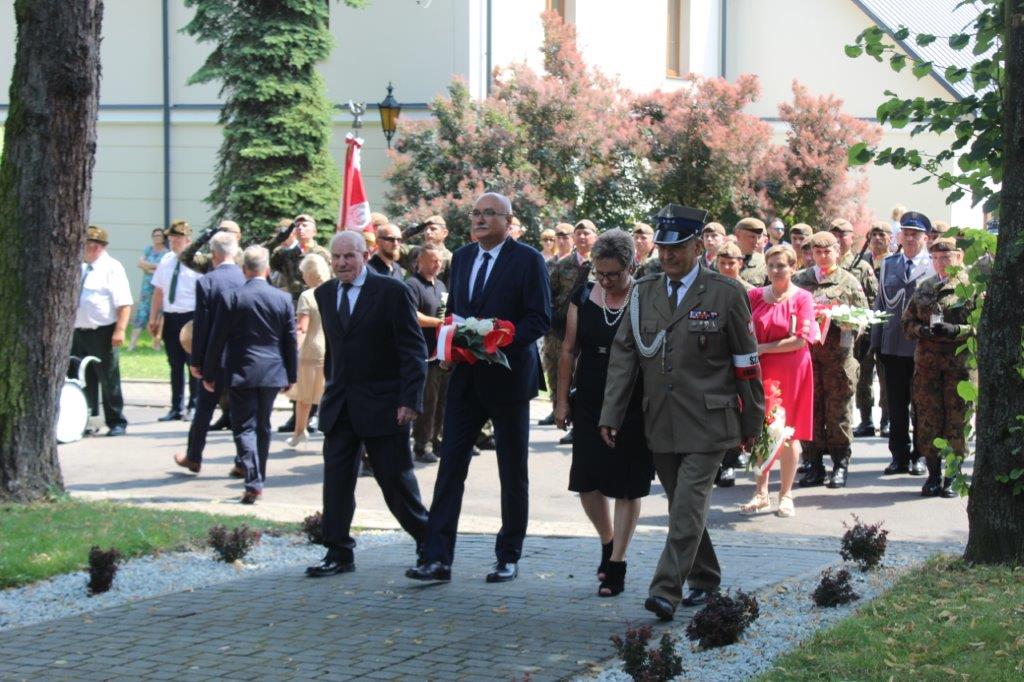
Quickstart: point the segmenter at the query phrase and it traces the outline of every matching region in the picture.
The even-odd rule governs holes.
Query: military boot
[[[941,463],[937,458],[929,457],[926,460],[928,476],[921,490],[921,496],[926,497],[936,497],[942,495],[942,479],[940,467]]]
[[[958,497],[958,493],[951,488],[952,480],[951,478],[943,477],[942,480],[942,485],[940,497],[948,499],[954,498]]]
[[[831,454],[833,464],[833,468],[827,482],[827,487],[833,489],[842,488],[846,486],[848,468],[851,455],[851,448],[837,448]]]
[[[855,437],[872,437],[876,434],[870,410],[861,410],[861,423],[853,430],[852,435]]]
[[[800,479],[798,485],[801,487],[813,487],[823,485],[826,480],[826,472],[823,463],[824,453],[815,453],[807,456],[810,462],[810,466],[806,473]]]

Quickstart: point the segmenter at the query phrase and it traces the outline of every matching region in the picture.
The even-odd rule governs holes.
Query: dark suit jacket
[[[367,267],[367,275],[350,316],[347,329],[342,328],[338,310],[338,293],[340,281],[333,279],[317,288],[314,293],[320,313],[326,344],[324,371],[326,383],[319,407],[319,428],[326,434],[330,433],[343,409],[347,408],[348,416],[357,435],[364,438],[396,434],[408,428],[398,426],[396,419],[398,407],[407,407],[423,413],[422,399],[426,373],[426,350],[411,293],[402,281],[377,274]]]
[[[539,357],[536,341],[549,330],[551,318],[550,290],[546,265],[541,254],[531,247],[508,238],[503,245],[487,279],[479,306],[473,309],[470,304],[470,280],[473,264],[479,249],[477,244],[466,245],[455,252],[451,262],[448,312],[459,317],[494,318],[511,321],[517,329],[512,344],[504,349],[512,371],[483,362],[456,365],[450,379],[448,396],[477,401],[489,406],[528,401],[537,395],[539,383]]]
[[[227,386],[235,388],[276,387],[283,388],[296,382],[297,356],[294,309],[290,296],[259,278],[252,278],[240,287],[226,293],[222,298],[223,312],[215,319],[203,369],[203,377],[214,376],[219,367],[222,351],[226,351],[227,356],[223,371]]]
[[[244,285],[246,280],[241,268],[233,263],[226,263],[208,272],[196,282],[196,305],[193,318],[193,337],[190,364],[202,371],[204,365],[214,321],[223,313],[226,293]],[[226,352],[221,357],[222,364],[226,362]],[[208,380],[213,380],[217,377],[203,375]]]

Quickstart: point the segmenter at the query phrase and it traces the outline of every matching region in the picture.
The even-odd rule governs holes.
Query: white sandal
[[[756,492],[750,501],[740,506],[739,513],[743,515],[754,515],[770,508],[771,504],[768,492]]]
[[[795,509],[792,497],[788,495],[780,497],[778,509],[776,515],[783,518],[795,517]]]

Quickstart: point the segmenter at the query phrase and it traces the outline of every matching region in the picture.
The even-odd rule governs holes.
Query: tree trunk
[[[14,6],[17,29],[17,42],[0,175],[0,324],[0,345],[4,356],[0,366],[0,500],[32,500],[62,485],[54,435],[57,399],[67,367],[71,335],[80,284],[79,272],[87,224],[96,144],[96,122],[99,91],[102,0],[17,0]]]
[[[1006,29],[1005,34],[1006,68],[1003,105],[1004,175],[1001,193],[1000,228],[996,258],[979,327],[979,387],[977,452],[968,507],[969,535],[965,558],[973,562],[1024,565],[1024,494],[1013,495],[1013,485],[997,481],[996,476],[1023,467],[1024,424],[1017,417],[1024,414],[1024,382],[1017,370],[1024,362],[1024,308],[1020,304],[1020,290],[1024,277],[1024,117],[1024,16],[1020,11],[1021,0],[1005,0]]]

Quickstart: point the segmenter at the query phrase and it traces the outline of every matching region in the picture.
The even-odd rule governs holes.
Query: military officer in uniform
[[[801,260],[801,251],[803,242],[813,234],[813,229],[808,225],[804,223],[797,223],[790,228],[790,243],[798,257],[798,265]]]
[[[855,399],[861,422],[852,432],[855,437],[875,436],[875,428],[872,415],[874,405],[873,382],[876,371],[879,379],[879,402],[881,410],[880,425],[880,435],[884,437],[888,435],[888,409],[883,366],[878,362],[877,351],[870,347],[870,335],[866,334],[858,339],[855,355],[859,356],[860,370]],[[862,259],[871,264],[877,282],[880,272],[882,260],[889,255],[889,243],[893,230],[887,221],[874,221],[868,233],[868,250]],[[869,303],[875,300],[869,294]]]
[[[856,235],[853,225],[847,220],[840,218],[832,221],[829,231],[836,238],[840,251],[839,265],[855,276],[860,283],[868,301],[874,301],[878,290],[877,277],[869,257],[856,252],[852,248]]]
[[[766,229],[763,221],[752,217],[747,217],[739,221],[734,228],[736,243],[743,255],[744,261],[740,271],[740,277],[754,286],[763,286],[768,284],[767,267],[764,256],[759,247],[760,241],[766,234]]]
[[[829,488],[845,488],[851,452],[852,436],[851,411],[857,380],[858,366],[853,356],[856,330],[842,329],[832,322],[822,343],[811,345],[814,398],[813,413],[814,441],[803,443],[804,460],[810,464],[798,484],[802,487],[817,486],[827,482]],[[812,293],[816,306],[848,305],[866,308],[869,304],[856,277],[839,266],[839,246],[835,236],[828,232],[818,232],[804,243],[812,246],[816,266],[797,272],[792,283]],[[833,466],[831,474],[826,477],[823,459],[826,453],[831,455]]]
[[[744,289],[733,280],[700,266],[701,236],[707,212],[672,204],[658,213],[656,237],[663,273],[637,281],[611,351],[603,409],[599,421],[603,439],[613,447],[638,375],[642,370],[645,431],[658,474],[669,500],[669,527],[667,541],[651,584],[645,607],[664,620],[671,619],[678,604],[696,605],[705,603],[709,594],[718,589],[722,574],[705,526],[713,483],[726,450],[742,444],[749,446],[763,427],[764,400],[749,304]],[[686,581],[691,589],[684,599],[682,590]]]
[[[950,487],[950,479],[942,476],[941,452],[934,444],[934,439],[940,437],[947,440],[954,452],[966,456],[965,427],[966,406],[957,389],[959,382],[969,379],[976,383],[976,373],[966,365],[966,354],[956,351],[974,331],[967,319],[975,307],[975,300],[962,300],[956,293],[956,286],[968,283],[967,269],[961,269],[953,276],[948,269],[962,266],[963,254],[953,238],[938,238],[928,247],[936,275],[920,282],[910,300],[902,318],[903,329],[908,337],[916,340],[912,397],[916,418],[914,435],[918,450],[924,455],[929,475],[921,491],[922,496],[952,498],[957,495]]]

